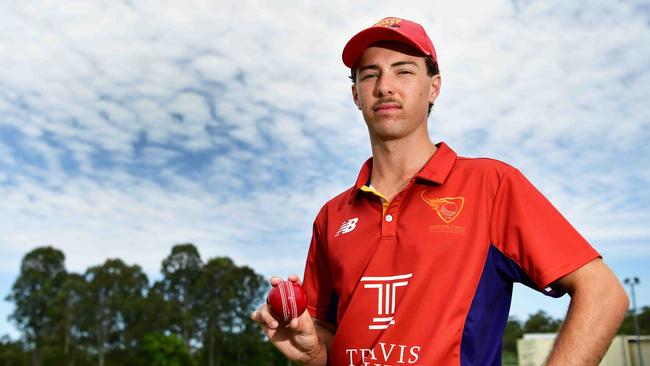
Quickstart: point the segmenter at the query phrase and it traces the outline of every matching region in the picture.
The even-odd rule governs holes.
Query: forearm
[[[547,362],[547,366],[588,365],[597,365],[610,345],[611,341],[623,319],[628,307],[628,301],[625,292],[613,273],[611,276],[601,277],[589,286],[583,286],[573,289],[568,313],[559,333],[552,351]]]

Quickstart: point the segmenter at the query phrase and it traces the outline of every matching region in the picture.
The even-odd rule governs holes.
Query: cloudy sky
[[[387,15],[411,18],[424,25],[437,48],[444,87],[429,122],[433,141],[447,141],[460,155],[496,157],[520,168],[604,256],[620,278],[636,275],[643,281],[637,296],[640,305],[650,305],[650,140],[650,5],[642,0],[569,2],[561,1],[429,1],[406,6],[387,3],[336,1],[310,5],[292,1],[92,1],[0,1],[0,286],[0,294],[4,299],[17,275],[23,254],[36,247],[50,244],[64,251],[68,270],[80,272],[113,256],[141,266],[155,280],[161,262],[175,243],[193,242],[204,257],[229,256],[267,276],[302,272],[313,220],[324,201],[353,184],[360,165],[371,154],[363,120],[350,99],[348,71],[339,59],[343,45],[354,33]],[[522,319],[541,308],[561,317],[568,300],[551,301],[526,289],[517,288],[512,313]],[[17,334],[6,318],[13,306],[0,302],[0,334]]]

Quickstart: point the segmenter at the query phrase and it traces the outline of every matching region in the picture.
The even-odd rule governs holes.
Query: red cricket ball
[[[267,304],[272,315],[279,321],[287,323],[291,321],[291,319],[298,317],[306,310],[307,302],[307,298],[301,285],[296,282],[284,280],[273,286],[267,297]]]

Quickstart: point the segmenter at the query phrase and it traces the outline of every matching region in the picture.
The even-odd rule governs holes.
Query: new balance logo
[[[354,230],[358,221],[358,218],[353,218],[351,219],[346,221],[342,223],[340,227],[334,236],[336,237],[340,235],[341,234],[345,234],[350,232]]]
[[[396,292],[399,287],[406,287],[408,284],[408,279],[412,278],[412,273],[386,277],[362,277],[360,282],[364,282],[364,288],[377,289],[377,316],[372,318],[373,322],[369,327],[369,330],[386,329],[391,325],[395,324],[394,316],[396,303]]]

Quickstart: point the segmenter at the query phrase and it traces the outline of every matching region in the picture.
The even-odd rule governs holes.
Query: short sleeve
[[[313,226],[313,231],[310,246],[307,257],[303,282],[303,287],[307,296],[308,304],[307,308],[313,318],[324,320],[332,324],[337,324],[336,313],[336,308],[338,304],[337,297],[332,284],[326,245],[321,232],[319,222],[319,218],[317,218]]]
[[[558,279],[572,272],[600,255],[571,225],[547,199],[516,169],[509,167],[502,176],[495,196],[490,219],[490,240],[501,252],[516,263],[535,283],[540,289],[544,289]]]

